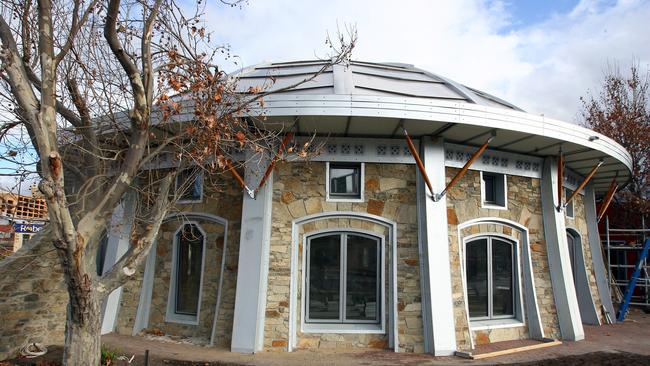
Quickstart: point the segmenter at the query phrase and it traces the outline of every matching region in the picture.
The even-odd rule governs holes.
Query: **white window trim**
[[[199,323],[202,298],[202,292],[204,275],[206,248],[207,234],[199,224],[195,221],[184,221],[175,232],[173,237],[172,258],[172,271],[170,280],[166,316],[164,321],[171,323],[177,323],[191,325],[198,325]],[[178,314],[175,312],[176,302],[176,296],[178,261],[178,234],[186,225],[195,225],[203,236],[202,247],[201,272],[199,287],[199,295],[196,315]]]
[[[508,196],[507,175],[502,173],[494,172],[487,172],[485,173],[493,174],[498,176],[502,176],[503,180],[503,189],[504,205],[498,205],[487,203],[485,201],[485,187],[483,177],[484,172],[480,170],[480,178],[481,200],[481,208],[493,209],[502,210],[508,210]]]
[[[385,236],[371,231],[353,228],[341,228],[339,229],[327,229],[315,231],[303,234],[302,257],[302,273],[301,278],[302,288],[302,294],[300,310],[301,328],[301,333],[325,333],[348,334],[386,334],[386,297],[385,293],[386,289],[385,250]],[[379,240],[381,253],[380,258],[381,262],[380,281],[380,298],[381,303],[379,316],[380,318],[380,323],[306,323],[306,307],[308,303],[308,293],[306,289],[307,279],[307,254],[308,240],[315,237],[336,234],[343,234],[345,233],[366,235]]]
[[[334,197],[330,197],[330,162],[326,162],[326,168],[325,166],[326,174],[326,179],[325,183],[326,189],[326,202],[365,202],[365,163],[360,162],[360,183],[359,181],[360,197],[358,198],[348,198]],[[335,164],[340,163],[345,164],[340,162],[332,162]]]
[[[521,260],[519,252],[521,243],[514,237],[502,234],[489,232],[474,234],[463,238],[463,269],[462,273],[464,286],[467,286],[466,270],[467,266],[466,261],[467,252],[466,247],[467,243],[482,237],[495,237],[506,240],[512,243],[513,249],[513,254],[515,257],[515,265],[513,278],[515,282],[514,287],[518,293],[513,295],[515,302],[513,306],[515,313],[514,317],[487,319],[472,319],[467,313],[467,318],[470,322],[470,328],[472,331],[477,330],[490,329],[507,328],[524,326],[526,322],[523,295],[523,280],[520,268],[521,264]],[[467,288],[464,288],[466,302],[468,301]]]
[[[202,203],[203,197],[203,190],[204,184],[203,175],[203,171],[199,171],[196,176],[196,180],[200,180],[199,198],[197,199],[180,199],[175,203],[181,204],[198,203]],[[178,191],[179,181],[179,177],[177,174],[175,181],[175,190]],[[193,168],[189,168],[187,169],[191,169]]]
[[[564,210],[566,218],[573,219],[575,218],[575,207],[574,203],[575,197],[565,208]],[[569,198],[570,194],[573,194],[574,190],[570,188],[565,186],[564,188],[563,186],[564,192],[563,191],[564,197],[564,203]],[[571,207],[571,214],[569,214],[569,207]]]

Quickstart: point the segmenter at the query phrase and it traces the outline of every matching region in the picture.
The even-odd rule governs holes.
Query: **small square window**
[[[202,172],[195,169],[187,169],[180,172],[179,173],[176,178],[176,192],[180,193],[179,202],[199,202],[202,198],[202,187],[203,177]]]
[[[503,174],[488,172],[481,172],[481,183],[482,205],[483,207],[494,208],[506,208],[507,195],[506,184],[506,176]]]
[[[574,216],[574,208],[573,201],[571,201],[566,207],[565,209],[566,217],[571,218],[575,217]],[[566,188],[565,188],[564,191],[564,203],[573,193],[572,189]]]
[[[341,200],[362,200],[363,192],[362,182],[363,170],[363,163],[328,163],[327,188],[328,199]]]

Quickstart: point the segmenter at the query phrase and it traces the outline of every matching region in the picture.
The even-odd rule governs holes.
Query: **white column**
[[[607,311],[612,322],[616,323],[616,314],[611,299],[610,288],[608,284],[604,260],[602,254],[602,250],[598,227],[595,199],[593,184],[589,183],[585,189],[584,203],[586,219],[588,230],[588,237],[595,277],[598,291],[601,303]]]
[[[110,224],[107,230],[108,239],[104,264],[103,273],[108,272],[113,266],[127,251],[129,247],[129,240],[137,194],[132,191],[128,191],[125,195],[124,200],[116,208],[112,216]],[[121,299],[122,287],[119,287],[109,294],[104,303],[103,308],[103,316],[101,334],[105,334],[114,331],[119,309],[119,304]]]
[[[566,229],[564,212],[557,209],[558,199],[557,194],[558,180],[556,158],[549,157],[545,159],[542,175],[541,192],[544,230],[550,274],[561,334],[564,340],[575,341],[584,339],[584,334],[572,273],[570,256],[566,236]]]
[[[437,203],[432,198],[418,170],[417,193],[419,234],[418,238],[419,244],[422,302],[422,313],[425,342],[425,352],[440,356],[453,355],[456,349],[456,342],[451,279],[451,268],[449,252],[446,197],[442,197]],[[445,156],[443,140],[425,137],[420,140],[420,156],[423,161],[428,176],[436,193],[441,192],[445,186]]]
[[[231,348],[232,352],[253,353],[263,349],[264,331],[267,286],[271,220],[273,174],[271,174],[264,187],[259,191],[254,199],[243,193],[243,200],[237,281]],[[250,170],[265,166],[265,164],[250,164],[252,168],[246,167],[245,179],[251,189],[255,188],[261,177],[257,170]]]

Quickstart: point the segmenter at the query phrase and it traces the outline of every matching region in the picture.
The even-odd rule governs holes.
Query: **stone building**
[[[248,113],[266,116],[266,128],[289,130],[291,125],[298,141],[316,133],[318,150],[309,163],[293,156],[276,165],[270,178],[253,199],[233,180],[226,190],[211,192],[200,175],[178,206],[178,212],[168,217],[138,278],[109,296],[104,316],[103,331],[132,335],[147,332],[191,339],[194,343],[226,346],[236,352],[355,347],[446,355],[487,343],[508,340],[553,338],[577,342],[584,338],[583,324],[602,324],[615,317],[606,280],[597,226],[595,198],[604,194],[613,179],[623,185],[630,176],[631,158],[624,148],[602,135],[576,125],[527,113],[498,98],[407,64],[352,62],[348,66],[336,65],[299,87],[267,97],[264,105]],[[273,89],[291,85],[322,68],[320,60],[257,65],[240,72],[239,87],[243,91],[274,79]],[[125,224],[108,236],[104,264],[109,265],[127,249]],[[246,166],[245,180],[256,188],[266,165]],[[402,131],[409,132],[423,169],[419,168]],[[462,168],[487,140],[489,144],[466,172]],[[566,201],[597,165],[597,171],[566,206]],[[128,223],[128,203],[114,217]],[[564,173],[558,172],[558,156],[564,160]]]

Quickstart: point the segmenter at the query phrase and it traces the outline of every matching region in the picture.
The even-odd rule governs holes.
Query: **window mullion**
[[[487,250],[487,268],[488,274],[487,272],[488,292],[488,318],[493,319],[493,287],[492,264],[492,238],[488,238],[486,252]]]
[[[346,282],[347,262],[347,234],[341,234],[340,247],[341,252],[340,256],[341,260],[340,267],[340,288],[339,315],[339,319],[343,324],[346,320],[345,314],[346,298],[346,288],[347,280]]]

